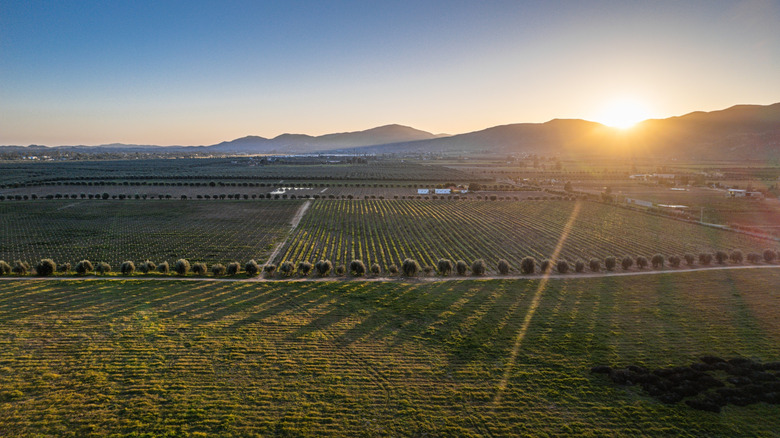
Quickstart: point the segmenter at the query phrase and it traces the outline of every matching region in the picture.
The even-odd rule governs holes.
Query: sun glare
[[[649,113],[645,105],[638,101],[629,99],[616,100],[605,106],[596,121],[608,126],[621,129],[629,129],[637,123],[647,119],[650,117]]]

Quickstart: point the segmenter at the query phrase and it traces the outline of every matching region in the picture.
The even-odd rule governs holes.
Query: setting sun
[[[650,117],[649,112],[645,105],[641,102],[630,99],[621,99],[613,101],[606,105],[598,116],[596,121],[608,126],[621,129],[627,129],[644,120]]]

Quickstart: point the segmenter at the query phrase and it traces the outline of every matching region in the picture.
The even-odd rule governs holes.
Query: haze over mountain
[[[144,145],[61,146],[57,149],[99,152],[190,152],[258,154],[325,153],[355,153],[376,154],[399,153],[498,154],[520,154],[524,153],[551,154],[584,153],[696,159],[738,158],[763,160],[780,158],[780,103],[769,105],[739,105],[713,112],[696,112],[677,117],[646,120],[627,130],[611,128],[595,122],[575,119],[557,119],[544,123],[522,123],[498,126],[478,131],[450,136],[438,135],[401,125],[386,125],[362,131],[313,136],[301,134],[283,134],[270,139],[257,136],[249,136],[209,146],[183,146],[167,147]],[[5,149],[32,151],[43,146],[3,147]]]

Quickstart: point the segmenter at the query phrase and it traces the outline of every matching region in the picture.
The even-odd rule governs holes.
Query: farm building
[[[447,188],[445,189],[435,189],[435,194],[451,194],[451,189]]]
[[[743,189],[728,189],[727,192],[726,196],[729,197],[733,198],[740,197],[746,197],[747,195],[747,191]]]
[[[632,204],[647,207],[653,207],[653,203],[649,201],[647,201],[636,199],[630,198],[626,198],[626,203],[628,204]]]
[[[429,194],[429,189],[417,189],[417,194],[423,195],[424,194]]]

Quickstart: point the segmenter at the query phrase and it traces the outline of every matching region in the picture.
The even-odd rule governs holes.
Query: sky
[[[272,137],[285,133],[320,134],[361,130],[396,123],[436,133],[458,134],[504,124],[573,118],[605,122],[605,114],[624,108],[613,102],[632,101],[645,117],[664,118],[699,110],[712,111],[738,104],[770,104],[780,101],[780,0],[730,1],[598,1],[421,1],[298,1],[166,1],[68,1],[0,0],[0,144],[87,145],[113,143],[175,145],[208,145],[249,135]]]

